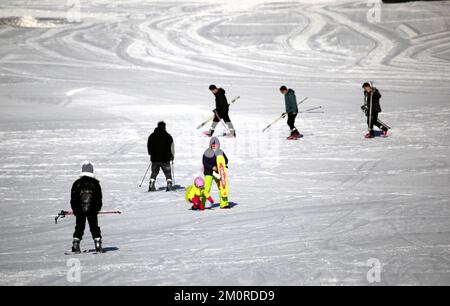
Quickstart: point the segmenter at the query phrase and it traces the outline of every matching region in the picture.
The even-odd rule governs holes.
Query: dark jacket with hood
[[[378,90],[374,87],[373,89],[372,102],[372,113],[378,113],[382,112],[381,106],[380,105],[380,101],[381,95]],[[370,99],[371,93],[364,92],[365,97],[366,115],[367,116],[369,115]]]
[[[218,88],[218,91],[216,95],[215,93],[215,98],[216,110],[221,118],[223,115],[228,113],[229,109],[229,105],[227,99],[225,95],[225,90],[221,88]]]
[[[91,174],[87,175],[83,175],[78,179],[74,182],[71,191],[71,202],[70,200],[71,207],[75,215],[82,215],[97,214],[101,209],[103,204],[102,201],[102,192],[100,184],[98,180]]]
[[[149,136],[147,145],[148,153],[151,157],[151,162],[160,162],[164,163],[169,162],[174,159],[174,146],[172,137],[165,129],[161,127],[157,127],[151,135]]]
[[[298,108],[297,103],[295,92],[293,89],[288,89],[288,91],[285,95],[285,99],[286,113],[296,113],[298,112]]]
[[[205,152],[203,156],[204,175],[208,175],[212,176],[213,174],[213,167],[217,167],[217,161],[216,157],[220,155],[224,155],[226,165],[228,165],[228,159],[224,152],[220,149],[220,143],[217,137],[212,137],[210,141],[209,147]],[[217,150],[215,151],[212,150],[211,147],[212,144],[217,144],[218,146]]]

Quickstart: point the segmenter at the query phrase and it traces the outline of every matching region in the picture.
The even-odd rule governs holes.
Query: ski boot
[[[204,135],[208,137],[212,137],[213,133],[214,135],[214,130],[212,130],[210,129],[207,133],[206,131],[202,133],[204,134]]]
[[[155,192],[156,190],[155,184],[155,180],[153,179],[151,179],[150,182],[148,192]]]
[[[295,131],[292,131],[289,137],[286,138],[289,140],[296,140],[298,139],[300,134],[299,135],[298,131],[294,130]]]
[[[173,191],[173,187],[172,180],[168,179],[167,182],[166,192]]]
[[[365,137],[366,139],[370,139],[375,137],[374,134],[375,133],[370,132],[366,134]]]
[[[290,136],[286,138],[289,140],[296,140],[301,137],[301,135],[295,127],[291,132]]]
[[[100,238],[95,238],[94,241],[95,250],[97,253],[101,253],[103,252],[102,245],[102,239]]]
[[[236,137],[236,133],[235,130],[230,130],[230,133],[224,133],[224,135],[222,136],[229,138],[234,138]]]
[[[303,137],[303,136],[297,129],[294,131],[294,135],[297,139]]]
[[[74,238],[72,244],[72,252],[73,252],[77,254],[81,253],[80,244],[80,239],[78,238]]]
[[[199,210],[202,211],[206,210],[205,209],[205,204],[201,202],[199,206]]]

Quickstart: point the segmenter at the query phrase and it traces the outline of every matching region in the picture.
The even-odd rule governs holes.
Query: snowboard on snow
[[[64,252],[65,255],[74,255],[91,254],[100,254],[105,252],[103,251],[97,251],[94,249],[89,249],[83,250],[82,251],[77,253],[78,252],[73,252],[70,250]]]
[[[79,253],[72,252],[72,250],[70,249],[64,252],[65,255],[74,255],[93,254],[100,254],[119,250],[119,248],[115,247],[103,247],[101,251],[96,251],[96,249],[89,249],[81,250],[81,252]]]

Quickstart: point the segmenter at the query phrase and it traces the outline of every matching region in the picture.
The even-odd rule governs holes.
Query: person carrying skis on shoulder
[[[297,101],[296,97],[295,92],[293,89],[289,89],[285,86],[284,85],[280,87],[280,92],[284,95],[285,101],[285,107],[286,111],[283,115],[283,117],[287,115],[288,116],[287,123],[290,129],[290,136],[286,138],[288,139],[296,139],[300,137],[301,135],[295,126],[295,122],[298,111]]]
[[[214,201],[211,196],[207,192],[204,187],[204,179],[200,177],[196,177],[194,181],[194,184],[187,187],[186,189],[185,198],[188,203],[192,203],[194,205],[190,208],[193,210],[199,210],[203,211],[205,208],[205,204],[207,199],[211,204],[214,204]]]
[[[102,192],[100,184],[94,175],[94,167],[90,162],[86,161],[82,166],[82,171],[79,178],[74,182],[71,191],[71,198],[70,202],[73,212],[76,217],[76,222],[75,231],[73,235],[72,252],[80,253],[80,243],[84,234],[85,227],[87,218],[94,243],[97,252],[102,252],[102,239],[100,227],[98,225],[98,213],[102,207]]]
[[[221,184],[221,179],[225,179],[219,175],[219,171],[218,158],[224,160],[225,168],[228,166],[228,159],[226,155],[220,148],[220,143],[218,137],[212,137],[209,144],[209,148],[205,152],[203,156],[203,163],[205,179],[205,191],[207,196],[209,196],[211,190],[213,179],[218,187],[220,195],[220,208],[225,209],[230,208],[228,200],[228,185],[225,186],[226,190],[223,190],[224,187]],[[222,195],[227,193],[227,196]]]
[[[161,168],[162,169],[166,178],[167,184],[166,191],[170,191],[173,189],[172,176],[172,170],[170,162],[174,160],[174,144],[172,136],[166,131],[166,124],[164,121],[160,121],[152,134],[149,136],[147,144],[148,153],[150,156],[151,164],[152,162],[151,169],[152,173],[151,174],[148,192],[152,192],[156,191],[155,182]]]
[[[365,138],[371,138],[375,137],[375,133],[373,127],[374,125],[381,129],[385,138],[387,136],[388,128],[385,124],[381,123],[378,118],[378,114],[383,111],[381,110],[380,101],[381,95],[378,90],[378,89],[374,87],[370,84],[366,82],[362,86],[364,93],[364,105],[361,106],[361,109],[364,111],[367,118],[368,129],[369,131],[365,136]]]
[[[216,85],[209,85],[209,89],[215,97],[215,106],[216,108],[212,111],[215,115],[211,126],[209,132],[206,132],[205,135],[211,137],[214,133],[216,127],[220,120],[223,120],[228,127],[230,132],[229,137],[236,137],[236,133],[233,125],[230,119],[229,114],[229,105],[227,99],[225,95],[225,90],[221,88],[217,88]]]

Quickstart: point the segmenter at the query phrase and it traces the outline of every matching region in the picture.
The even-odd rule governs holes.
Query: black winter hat
[[[213,84],[209,86],[209,90],[212,90],[217,89],[216,85]]]
[[[371,85],[367,82],[365,82],[362,86],[362,88],[369,87],[371,87]]]
[[[160,121],[161,122],[158,122],[157,126],[159,127],[157,128],[166,129],[166,123],[164,121]]]

